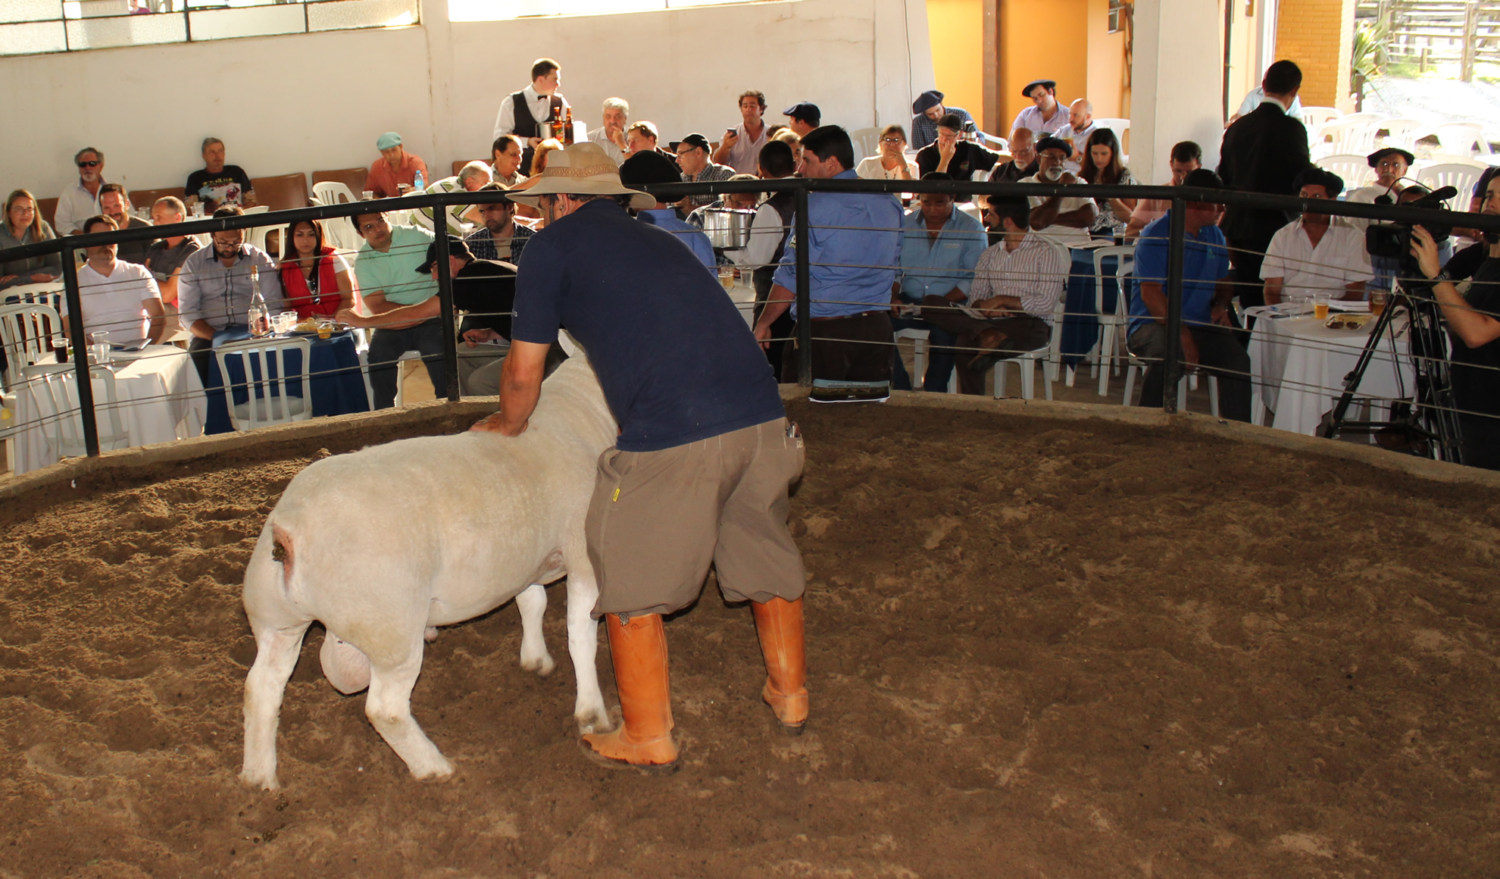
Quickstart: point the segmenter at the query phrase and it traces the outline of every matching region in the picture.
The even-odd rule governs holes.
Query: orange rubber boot
[[[622,725],[611,732],[583,735],[583,741],[591,760],[613,768],[635,768],[648,771],[673,770],[679,752],[670,734],[674,725],[670,705],[667,651],[662,620],[658,614],[637,616],[622,624],[618,614],[607,614],[606,623],[611,656],[622,712]]]
[[[806,686],[803,604],[802,599],[789,602],[779,597],[763,603],[752,602],[752,609],[768,675],[762,694],[763,700],[770,706],[780,722],[790,733],[800,734],[805,727],[809,712],[808,692]]]

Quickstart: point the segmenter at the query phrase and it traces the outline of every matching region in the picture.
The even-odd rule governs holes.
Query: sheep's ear
[[[559,343],[566,354],[570,357],[576,357],[585,352],[583,348],[565,329],[560,329],[558,335]]]

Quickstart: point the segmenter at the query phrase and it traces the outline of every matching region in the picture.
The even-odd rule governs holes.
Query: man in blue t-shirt
[[[805,583],[801,556],[787,529],[788,487],[801,473],[803,454],[801,437],[787,420],[770,368],[734,304],[689,248],[670,232],[631,218],[625,208],[654,209],[656,197],[622,186],[618,169],[598,145],[586,142],[555,152],[533,187],[510,198],[541,209],[548,225],[530,241],[518,274],[511,347],[502,368],[499,411],[474,426],[513,437],[524,431],[539,396],[547,351],[562,325],[584,346],[620,430],[616,448],[601,457],[587,523],[588,548],[600,586],[594,615],[604,616],[624,720],[619,730],[583,736],[592,758],[606,765],[652,769],[675,766],[663,617],[696,602],[712,562],[726,601],[751,601],[769,677],[761,694],[785,727],[799,733],[807,718],[802,603]]]
[[[1219,205],[1208,202],[1187,202],[1185,221],[1186,236],[1183,267],[1181,354],[1189,371],[1200,364],[1219,377],[1220,412],[1225,418],[1248,422],[1250,418],[1249,356],[1234,334],[1227,310],[1233,291],[1227,282],[1229,259],[1224,234],[1218,227]],[[1167,305],[1166,289],[1171,211],[1146,226],[1135,249],[1128,343],[1131,352],[1149,362],[1142,386],[1140,406],[1161,407],[1164,381],[1161,362],[1165,354]],[[1182,185],[1206,189],[1224,188],[1217,175],[1205,168],[1189,173]]]

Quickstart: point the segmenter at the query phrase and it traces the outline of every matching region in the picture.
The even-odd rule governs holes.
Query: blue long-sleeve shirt
[[[894,196],[882,193],[811,192],[809,196],[810,283],[812,318],[847,316],[890,305],[890,290],[896,278],[901,240],[902,209]],[[789,236],[782,258],[773,282],[791,290],[796,290],[796,235]],[[845,170],[833,179],[858,179],[853,170]],[[795,303],[791,305],[793,317],[797,317]]]
[[[956,287],[967,295],[973,279],[974,269],[987,245],[987,235],[979,222],[955,207],[935,239],[929,237],[921,210],[914,210],[904,219],[900,258],[900,295],[903,301],[919,304],[926,295],[944,296]]]
[[[689,247],[704,265],[712,271],[716,271],[717,262],[711,241],[701,228],[679,218],[673,208],[640,211],[637,216],[640,221],[656,226],[674,234],[677,239]]]

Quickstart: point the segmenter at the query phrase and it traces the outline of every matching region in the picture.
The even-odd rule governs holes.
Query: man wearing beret
[[[1023,127],[1030,129],[1039,137],[1046,135],[1056,135],[1070,124],[1070,114],[1064,111],[1056,99],[1056,82],[1049,79],[1040,79],[1028,83],[1021,94],[1033,101],[1033,106],[1023,109],[1017,116],[1011,128],[1013,130]]]
[[[1261,268],[1266,304],[1309,301],[1321,293],[1331,299],[1359,300],[1364,298],[1366,284],[1373,275],[1362,233],[1344,220],[1309,208],[1297,219],[1274,233]],[[1299,197],[1307,199],[1334,199],[1343,191],[1343,181],[1337,175],[1311,165],[1299,174],[1295,182]]]
[[[975,125],[970,113],[962,108],[945,106],[943,91],[929,90],[922,93],[913,103],[914,116],[911,129],[912,135],[910,143],[911,148],[919,150],[936,141],[938,122],[944,115],[953,114],[959,116],[963,123],[963,130],[973,130]]]
[[[1087,246],[1091,240],[1090,230],[1097,216],[1097,206],[1091,198],[1059,195],[1028,197],[1033,208],[1030,217],[1030,228],[1041,237],[1070,248]],[[1038,173],[1023,179],[1021,183],[1045,183],[1068,184],[1081,182],[1078,177],[1065,169],[1064,165],[1070,153],[1069,144],[1048,134],[1042,137],[1037,145]]]
[[[1380,196],[1389,196],[1389,203],[1395,203],[1396,197],[1409,183],[1404,179],[1414,159],[1414,155],[1406,150],[1394,147],[1384,147],[1368,155],[1367,162],[1377,172],[1377,179],[1373,184],[1351,190],[1346,197],[1347,201],[1374,205]],[[1371,221],[1361,218],[1346,218],[1358,229],[1363,230]]]

